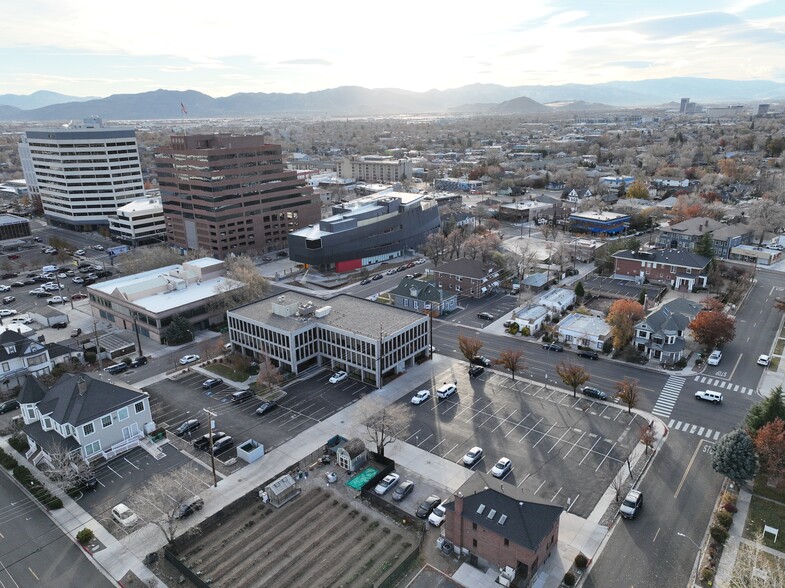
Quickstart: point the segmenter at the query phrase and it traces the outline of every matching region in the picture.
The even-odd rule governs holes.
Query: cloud
[[[656,62],[646,61],[616,61],[614,62],[608,62],[604,65],[612,67],[622,67],[638,69],[642,69],[652,67],[656,65]]]
[[[316,58],[311,58],[309,59],[298,59],[288,60],[277,62],[281,65],[310,65],[331,66],[334,64],[327,60]]]
[[[518,48],[509,50],[501,54],[505,57],[521,55],[528,55],[536,52],[542,48],[536,45],[527,45]]]

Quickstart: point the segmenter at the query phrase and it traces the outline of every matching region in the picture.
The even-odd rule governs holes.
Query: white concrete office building
[[[113,237],[134,247],[140,245],[156,242],[162,242],[166,240],[166,225],[160,196],[135,200],[118,208],[116,217],[109,218],[110,230]]]
[[[26,130],[22,138],[19,149],[23,169],[34,200],[38,199],[48,220],[54,224],[75,230],[94,231],[97,227],[108,225],[108,217],[116,214],[118,208],[136,199],[144,197],[144,186],[135,129],[124,127],[104,127],[100,118],[90,118],[81,123],[62,128],[45,128]]]

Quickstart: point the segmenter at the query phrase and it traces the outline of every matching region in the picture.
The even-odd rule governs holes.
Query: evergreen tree
[[[761,427],[779,418],[785,422],[785,406],[783,403],[783,390],[781,386],[778,386],[773,389],[768,397],[750,408],[745,418],[745,424],[747,429],[751,434],[755,434]]]
[[[715,471],[726,476],[739,486],[748,480],[754,478],[758,471],[759,464],[757,452],[750,436],[743,430],[737,429],[720,438],[714,448],[714,453],[712,457],[712,466]]]
[[[577,298],[582,298],[585,296],[585,292],[584,287],[581,281],[578,281],[575,287],[574,292]]]
[[[708,232],[703,234],[696,242],[694,248],[695,253],[711,259],[714,257],[713,238],[712,233]]]
[[[183,317],[179,315],[175,315],[169,324],[162,333],[163,337],[168,345],[177,345],[191,341],[195,338],[194,337],[191,324]]]

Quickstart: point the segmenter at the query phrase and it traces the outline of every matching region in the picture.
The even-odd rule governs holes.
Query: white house
[[[0,333],[0,389],[7,390],[23,385],[28,375],[37,376],[50,374],[56,363],[68,361],[72,357],[80,358],[80,351],[56,343],[46,344],[41,343],[9,328]],[[12,328],[20,328],[24,325],[14,326]]]
[[[545,292],[540,298],[538,302],[541,305],[555,312],[561,313],[567,310],[569,306],[573,305],[576,300],[576,296],[573,290],[562,288],[555,288]]]
[[[601,318],[577,313],[572,313],[560,321],[557,328],[559,336],[564,342],[579,346],[597,350],[601,350],[605,341],[609,336],[611,329],[609,325]]]
[[[515,322],[517,322],[520,328],[529,327],[530,333],[534,333],[538,331],[542,328],[542,324],[549,318],[549,310],[543,306],[535,305],[523,309],[515,314]]]
[[[148,424],[153,427],[148,395],[128,387],[94,378],[89,374],[69,374],[61,378],[55,385],[48,389],[41,385],[36,378],[28,377],[18,398],[24,423],[24,431],[31,447],[26,456],[35,466],[42,461],[49,461],[53,452],[65,450],[71,453],[78,453],[87,461],[102,457],[109,459],[138,445]]]

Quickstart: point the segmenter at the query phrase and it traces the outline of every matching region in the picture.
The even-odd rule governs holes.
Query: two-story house
[[[152,420],[148,395],[124,385],[106,382],[86,374],[66,374],[48,390],[34,377],[28,377],[18,398],[24,423],[23,430],[31,446],[27,456],[36,465],[42,461],[49,461],[51,454],[64,450],[78,454],[87,462],[101,457],[109,459],[136,446],[144,434],[145,428]]]
[[[57,363],[69,361],[71,357],[79,358],[82,354],[77,350],[58,344],[45,344],[29,338],[8,328],[0,334],[0,389],[9,390],[23,385],[28,375],[37,376],[49,374]]]
[[[454,293],[461,297],[472,298],[481,298],[490,294],[500,287],[499,276],[499,269],[492,265],[481,261],[468,258],[461,258],[442,264],[432,271],[437,288],[448,294]]]
[[[706,287],[708,278],[707,273],[711,260],[688,249],[672,249],[670,250],[654,250],[646,251],[622,250],[613,254],[614,262],[614,278],[633,279],[641,283],[647,280],[651,282],[670,285],[676,289],[684,289],[691,290],[695,287]]]
[[[636,349],[648,357],[670,365],[676,363],[682,358],[685,347],[685,341],[684,334],[689,324],[702,309],[699,303],[682,298],[678,298],[667,303],[635,325],[635,331],[633,343]]]
[[[665,248],[680,248],[693,249],[696,243],[708,233],[710,237],[715,257],[727,258],[732,248],[740,245],[749,244],[753,238],[753,233],[748,226],[740,224],[728,225],[707,217],[695,217],[661,229],[657,237],[657,246]]]
[[[394,288],[389,293],[395,307],[423,312],[429,309],[434,317],[457,310],[458,293],[446,293],[430,282],[413,278],[405,278]]]
[[[508,567],[515,570],[515,586],[529,587],[543,564],[557,548],[562,507],[525,494],[513,485],[476,471],[455,493],[452,501],[445,505],[446,515],[444,526],[445,539],[453,544],[457,549],[469,554],[469,562],[485,566]]]

